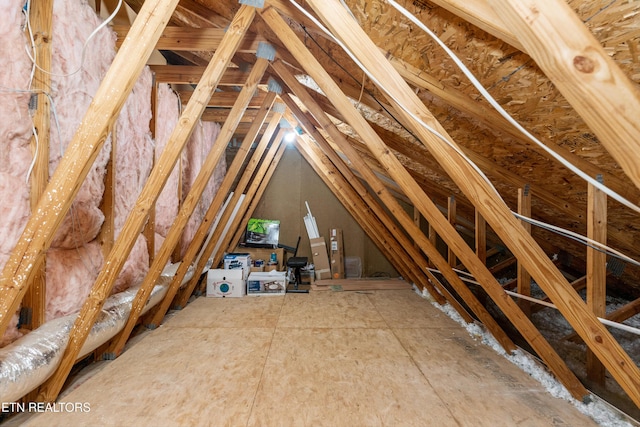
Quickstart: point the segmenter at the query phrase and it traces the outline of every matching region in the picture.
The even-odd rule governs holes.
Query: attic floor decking
[[[232,299],[199,298],[156,330],[149,333],[114,362],[105,362],[95,374],[60,398],[60,402],[89,402],[90,413],[40,413],[22,421],[29,426],[132,425],[139,426],[201,425],[250,426],[355,426],[398,425],[479,426],[587,426],[596,424],[569,403],[551,396],[537,382],[489,348],[473,340],[466,331],[414,292],[403,291],[347,292],[320,292],[272,297]]]

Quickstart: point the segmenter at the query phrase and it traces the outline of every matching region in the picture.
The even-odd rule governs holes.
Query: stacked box
[[[319,237],[310,239],[310,244],[313,258],[313,262],[315,267],[315,275],[317,280],[331,279],[331,272],[327,250],[325,241],[324,237]]]
[[[271,271],[271,272],[251,272],[247,281],[247,295],[284,295],[286,291],[287,281],[286,272]]]
[[[206,297],[243,297],[246,293],[246,286],[245,281],[243,278],[243,270],[239,269],[210,269],[207,274]]]
[[[344,254],[343,245],[343,233],[341,229],[332,228],[330,231],[330,258],[332,279],[345,279],[345,274]]]
[[[251,255],[248,253],[229,253],[224,256],[223,265],[224,263],[224,269],[230,270],[237,269],[241,269],[243,272],[243,280],[246,280],[249,274],[251,267]]]

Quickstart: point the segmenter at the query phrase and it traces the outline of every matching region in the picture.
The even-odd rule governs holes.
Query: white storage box
[[[247,283],[247,295],[284,295],[286,291],[287,281],[286,272],[271,271],[269,272],[254,272],[250,273]]]
[[[243,297],[246,293],[246,287],[242,269],[210,269],[207,274],[206,297]]]
[[[249,274],[251,266],[251,255],[248,253],[229,253],[224,256],[224,269],[242,269],[243,273],[243,279],[246,280]]]

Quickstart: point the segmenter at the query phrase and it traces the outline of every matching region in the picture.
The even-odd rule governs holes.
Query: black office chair
[[[299,247],[300,239],[301,239],[299,235],[298,239],[293,256],[287,259],[286,263],[287,267],[294,269],[294,277],[295,281],[293,289],[287,289],[287,292],[308,293],[308,290],[303,290],[298,288],[302,282],[301,277],[301,269],[307,265],[308,261],[308,257],[300,257],[296,256]]]

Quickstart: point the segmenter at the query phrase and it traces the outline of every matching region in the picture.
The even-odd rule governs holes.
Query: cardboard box
[[[287,281],[286,272],[270,271],[272,272],[254,272],[250,273],[247,283],[247,295],[283,295],[286,293]]]
[[[241,269],[243,272],[243,279],[246,280],[249,274],[251,266],[251,255],[248,253],[229,253],[224,256],[223,263],[225,269],[230,270],[237,269]]]
[[[328,255],[325,240],[322,236],[321,237],[310,239],[311,250],[315,269],[315,276],[316,280],[331,279],[331,273]]]
[[[286,263],[285,254],[285,250],[282,248],[255,248],[239,246],[234,251],[239,252],[250,253],[252,261],[258,260],[259,259],[264,261],[264,266],[266,267],[271,258],[271,254],[274,253],[276,254],[277,262],[277,271],[284,271],[283,265],[287,264]]]
[[[246,293],[246,286],[245,281],[242,277],[243,273],[242,269],[210,269],[207,274],[206,297],[243,297]]]
[[[345,274],[344,254],[343,245],[343,233],[341,229],[333,228],[330,231],[330,264],[332,279],[345,279]]]
[[[251,218],[248,221],[245,242],[248,244],[262,245],[275,248],[278,246],[279,236],[279,230],[280,220],[274,220]]]

